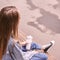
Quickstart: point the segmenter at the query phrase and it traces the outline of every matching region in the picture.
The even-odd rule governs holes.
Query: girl
[[[30,51],[25,53],[21,50],[20,46],[23,45],[28,44],[24,41],[25,42],[21,42],[21,39],[20,41],[18,39],[18,29],[19,17],[20,19],[19,14],[16,7],[14,6],[8,6],[3,8],[2,8],[0,12],[0,60],[25,60],[23,59],[27,60],[47,60],[47,55],[43,53],[41,53],[34,51]],[[19,41],[19,43],[20,44],[16,43],[16,40]],[[29,53],[28,55],[27,57],[27,53]],[[26,59],[26,58],[27,58],[28,59]]]

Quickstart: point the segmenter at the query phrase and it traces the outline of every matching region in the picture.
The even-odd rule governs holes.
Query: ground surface
[[[21,22],[20,20],[21,23],[19,25],[19,33],[21,29],[26,35],[32,35],[34,39],[33,40],[40,44],[43,44],[41,45],[49,43],[51,40],[55,40],[56,42],[53,48],[52,46],[49,51],[49,52],[51,55],[49,56],[53,55],[57,60],[60,60],[60,52],[59,54],[60,49],[59,44],[60,46],[59,38],[60,40],[60,0],[0,0],[0,8],[1,8],[8,5],[15,5],[18,9],[20,13],[21,17]]]

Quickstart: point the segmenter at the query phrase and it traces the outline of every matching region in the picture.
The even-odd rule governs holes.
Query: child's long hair
[[[19,18],[19,14],[15,6],[8,6],[3,8],[2,8],[0,12],[0,60],[2,60],[3,55],[5,54],[8,42],[11,35],[15,38],[18,34],[18,26]]]

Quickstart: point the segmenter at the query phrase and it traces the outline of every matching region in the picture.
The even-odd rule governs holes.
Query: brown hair
[[[14,39],[18,34],[18,26],[19,18],[19,14],[16,7],[14,6],[8,6],[3,8],[2,8],[0,12],[0,60],[2,60],[2,56],[5,54],[8,42],[11,35],[12,35]]]

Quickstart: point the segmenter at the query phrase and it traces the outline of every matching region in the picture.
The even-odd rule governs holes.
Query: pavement
[[[19,12],[21,17],[19,25],[19,34],[20,32],[21,31],[27,35],[25,36],[30,35],[34,36],[33,37],[33,41],[37,42],[39,44],[43,45],[48,43],[52,40],[54,40],[56,42],[55,45],[50,48],[48,52],[58,60],[60,59],[60,53],[59,55],[60,47],[59,49],[60,41],[59,43],[60,35],[60,0],[17,0],[19,1],[15,0],[3,0],[5,1],[1,0],[0,1],[0,9],[5,6],[9,5],[13,5],[16,6]]]

